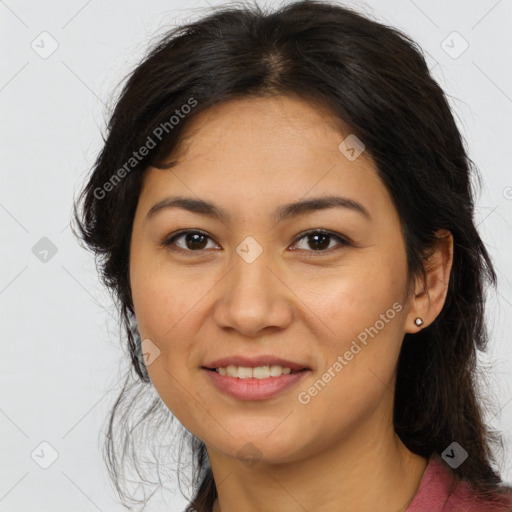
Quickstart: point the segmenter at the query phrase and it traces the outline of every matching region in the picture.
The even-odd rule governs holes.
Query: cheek
[[[139,254],[131,259],[131,276],[132,296],[140,334],[143,341],[148,339],[156,345],[158,355],[147,367],[148,374],[156,390],[171,411],[185,424],[190,406],[190,400],[194,400],[194,391],[190,383],[193,359],[196,350],[193,333],[200,321],[201,307],[201,299],[212,285],[208,279],[187,278],[186,272],[169,271],[168,267],[156,263],[150,258],[145,259]]]
[[[311,431],[322,429],[326,437],[336,438],[342,432],[347,436],[378,407],[392,408],[393,396],[393,379],[402,339],[403,309],[400,299],[398,283],[372,275],[362,282],[371,284],[362,286],[359,279],[346,279],[333,284],[324,304],[318,309],[325,314],[322,318],[333,332],[322,339],[322,359],[323,367],[318,369],[317,377],[308,387],[298,390],[303,410],[301,417],[304,429],[308,423]]]
[[[323,408],[333,403],[342,404],[338,421],[342,423],[350,417],[356,417],[382,399],[385,392],[391,385],[403,335],[404,306],[402,293],[405,285],[400,259],[397,255],[394,266],[390,264],[389,259],[381,258],[369,264],[353,265],[317,283],[318,287],[310,297],[309,305],[328,328],[327,335],[322,336],[324,367],[320,369],[320,381],[315,389],[305,390],[312,403],[313,418],[321,416]],[[319,398],[312,398],[316,392]]]
[[[311,318],[317,318],[317,322],[325,327],[322,338],[340,346],[353,339],[377,322],[381,328],[380,320],[384,314],[383,322],[387,319],[385,331],[394,323],[393,329],[398,332],[400,327],[394,319],[399,318],[398,311],[404,309],[403,300],[404,279],[399,262],[392,266],[380,261],[371,262],[367,261],[337,269],[323,275],[318,273],[314,276],[304,276],[295,280],[294,290],[312,313]]]
[[[164,260],[160,260],[153,254],[147,254],[143,250],[134,254],[131,260],[130,269],[131,285],[133,301],[141,335],[148,338],[158,340],[161,344],[170,337],[175,336],[175,331],[184,327],[182,324],[187,322],[188,315],[194,313],[194,308],[208,288],[208,278],[198,280],[196,276],[188,275],[187,269],[179,269],[173,268]]]
[[[195,312],[193,306],[198,300],[188,300],[189,290],[173,293],[168,290],[181,288],[171,288],[169,282],[155,277],[148,276],[133,288],[134,304],[142,340],[148,339],[158,347],[158,356],[146,367],[153,386],[167,407],[187,429],[195,435],[195,429],[205,421],[201,412],[208,408],[195,389],[193,379],[197,377],[198,372],[192,371],[191,364],[194,348],[190,332],[193,328],[191,322]]]
[[[338,373],[334,370],[324,373],[312,383],[311,387],[302,391],[301,400],[308,403],[299,406],[300,428],[302,432],[321,432],[322,440],[315,436],[315,441],[322,445],[327,439],[329,444],[343,438],[348,439],[353,434],[359,431],[368,421],[369,417],[375,414],[377,409],[383,411],[392,410],[393,397],[392,387],[388,382],[386,377],[393,374],[394,365],[391,359],[378,361],[364,350],[357,355]],[[381,434],[377,430],[368,438],[377,440]],[[389,415],[385,414],[386,422]]]
[[[202,430],[203,426],[211,419],[208,416],[209,405],[197,391],[189,371],[184,365],[171,363],[167,356],[162,355],[154,363],[147,367],[148,373],[154,388],[163,402],[169,410],[186,429],[194,435],[204,439],[205,434]],[[174,362],[180,357],[175,353],[172,357]]]
[[[191,333],[195,315],[197,315],[199,306],[190,291],[169,292],[169,290],[180,290],[180,287],[167,287],[165,282],[160,279],[148,279],[134,291],[133,296],[136,315],[142,340],[148,339],[158,347],[159,353],[159,360],[155,361],[154,368],[147,368],[152,379],[151,370],[160,368],[163,372],[162,377],[166,379],[165,371],[162,367],[176,375],[177,371],[185,376],[189,369],[189,357],[194,348],[191,340],[195,339]],[[169,382],[168,384],[173,387],[176,383]]]

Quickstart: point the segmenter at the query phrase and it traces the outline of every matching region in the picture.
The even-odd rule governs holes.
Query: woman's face
[[[287,97],[261,99],[243,99],[221,104],[200,115],[187,129],[190,137],[187,151],[170,170],[148,168],[135,215],[130,252],[130,275],[134,304],[151,380],[163,401],[184,426],[207,445],[210,453],[280,462],[295,461],[360,437],[378,444],[379,434],[392,424],[394,374],[402,339],[413,318],[406,295],[406,252],[396,209],[371,160],[352,137],[340,146],[349,133],[341,135],[332,118],[311,104]],[[221,375],[204,368],[214,361],[231,357],[245,357],[241,375],[249,375],[247,368],[269,365],[268,370],[279,373],[277,359],[295,363],[300,372],[247,380]],[[168,204],[176,196],[213,204],[222,213],[220,219],[206,206],[195,210]],[[321,206],[321,199],[338,196],[349,202]],[[319,200],[302,207],[286,207],[295,203]],[[260,378],[268,375],[265,368],[254,371]],[[193,232],[180,235],[169,241],[180,230]],[[224,387],[229,380],[236,385]]]

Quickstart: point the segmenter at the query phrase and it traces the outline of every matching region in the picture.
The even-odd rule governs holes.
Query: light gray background
[[[73,196],[79,191],[101,145],[105,108],[117,83],[133,68],[153,38],[178,22],[201,16],[208,3],[197,1],[72,0],[66,1],[0,0],[2,52],[0,80],[2,185],[0,194],[1,250],[0,292],[2,348],[0,363],[0,512],[125,510],[116,504],[98,448],[100,431],[118,390],[125,357],[118,345],[115,312],[107,292],[100,286],[92,257],[78,246],[68,226]],[[488,416],[492,425],[505,434],[507,452],[501,458],[504,479],[512,482],[512,350],[510,343],[512,308],[512,223],[512,130],[510,120],[512,105],[511,42],[512,0],[433,1],[419,0],[377,0],[346,3],[410,34],[428,53],[428,62],[437,80],[447,92],[470,151],[483,176],[483,192],[477,199],[477,226],[492,255],[499,277],[499,291],[489,295],[490,352],[480,359],[488,365],[486,395],[499,404]],[[35,245],[45,236],[56,246],[57,253],[43,262],[32,252]],[[182,511],[186,502],[177,495],[167,494],[167,506],[151,505],[146,510]],[[51,466],[43,470],[30,456],[35,449],[41,462],[51,456],[51,448],[39,445],[45,440],[59,455]],[[52,55],[46,55],[56,43],[58,47]]]

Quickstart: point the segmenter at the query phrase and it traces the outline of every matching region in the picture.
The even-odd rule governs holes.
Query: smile
[[[303,379],[311,370],[305,369],[292,371],[290,368],[283,368],[276,365],[251,368],[249,367],[241,367],[229,366],[224,368],[222,367],[216,369],[206,368],[202,369],[216,389],[223,393],[240,400],[262,400],[270,398],[289,389]]]

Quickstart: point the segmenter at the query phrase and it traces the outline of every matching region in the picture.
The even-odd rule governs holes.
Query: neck
[[[349,439],[320,453],[284,464],[268,463],[262,460],[249,468],[241,461],[208,449],[212,470],[217,487],[218,497],[212,512],[233,512],[241,510],[248,512],[295,512],[299,510],[314,510],[318,512],[327,512],[348,510],[356,512],[373,512],[377,510],[392,510],[396,512],[405,512],[418,488],[428,460],[409,451],[391,428],[388,435],[366,437],[369,433],[360,430]],[[367,440],[361,445],[361,439]]]

